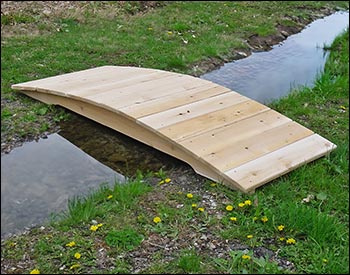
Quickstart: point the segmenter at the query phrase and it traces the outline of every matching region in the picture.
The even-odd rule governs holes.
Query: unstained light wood
[[[294,143],[288,145],[280,149],[264,155],[240,166],[236,167],[225,172],[226,175],[245,186],[247,191],[253,190],[258,187],[282,175],[291,171],[304,164],[320,157],[330,152],[335,149],[333,144],[316,133]]]
[[[187,75],[153,69],[116,66],[102,66],[81,71],[64,74],[13,85],[12,88],[20,91],[29,96],[48,104],[57,104],[89,118],[186,162],[191,165],[196,172],[212,180],[221,182],[234,189],[244,192],[252,192],[260,186],[302,165],[328,154],[335,149],[336,145],[296,122],[262,104],[212,82]]]

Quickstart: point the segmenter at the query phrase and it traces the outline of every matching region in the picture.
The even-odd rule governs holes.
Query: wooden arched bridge
[[[196,172],[208,178],[244,192],[250,192],[262,185],[300,166],[323,156],[336,148],[334,144],[319,135],[266,106],[229,89],[209,81],[187,75],[159,70],[133,67],[111,66],[100,67],[12,85],[13,89],[19,90],[29,96],[49,104],[57,104],[100,123],[190,164]]]

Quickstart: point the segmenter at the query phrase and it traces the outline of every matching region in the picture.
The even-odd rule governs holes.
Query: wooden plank
[[[177,82],[181,79],[181,75],[174,75],[170,74],[160,78],[156,78],[151,81],[144,83],[138,83],[118,89],[103,90],[102,93],[94,94],[84,97],[90,100],[97,101],[102,103],[106,103],[110,104],[111,100],[118,101],[120,96],[134,94],[138,97],[141,97],[145,93],[152,93],[155,89],[161,91],[165,88],[162,87],[174,87],[174,83],[179,83]]]
[[[267,109],[266,111],[232,123],[224,126],[220,125],[220,127],[214,129],[195,136],[191,136],[178,142],[183,146],[194,153],[199,156],[210,154],[212,152],[217,152],[238,142],[241,142],[254,137],[261,133],[290,122],[290,119],[271,109]]]
[[[90,84],[90,81],[86,83],[78,83],[78,82],[74,85],[72,84],[68,87],[69,93],[70,94],[74,95],[76,92],[79,97],[80,95],[80,91],[84,93],[84,91],[89,92],[90,88],[96,92],[94,93],[88,93],[88,96],[82,96],[91,99],[96,99],[108,97],[108,95],[114,96],[114,92],[118,92],[116,94],[124,92],[128,90],[131,91],[139,90],[143,88],[146,90],[153,85],[157,85],[157,83],[165,83],[173,79],[177,79],[181,77],[180,75],[163,73],[153,73],[150,71],[143,74],[137,74],[126,71],[120,74],[116,74],[112,72],[107,73],[102,77],[96,80],[94,84]],[[144,83],[135,83],[138,81],[131,81],[130,84],[119,89],[118,84],[116,84],[116,88],[111,87],[110,89],[103,86],[107,85],[111,85],[112,79],[119,79],[122,81],[131,80],[140,76],[149,76],[152,80]]]
[[[264,131],[254,136],[238,142],[229,140],[226,143],[224,148],[218,151],[209,152],[201,157],[209,163],[221,171],[226,171],[240,165],[260,157],[272,151],[274,151],[314,133],[312,131],[295,122],[291,121],[267,131]]]
[[[157,79],[161,79],[166,77],[173,76],[166,72],[148,72],[148,73],[129,75],[129,77],[123,77],[120,75],[115,76],[114,78],[106,82],[102,83],[96,83],[96,85],[91,85],[83,87],[76,87],[70,91],[70,93],[81,97],[95,96],[102,93],[112,92],[126,87],[130,87],[134,85],[145,84],[146,82],[153,81]]]
[[[82,91],[86,89],[93,88],[97,88],[101,86],[101,90],[103,91],[104,85],[108,85],[112,82],[118,80],[122,80],[132,79],[138,76],[157,75],[158,73],[151,70],[138,70],[137,74],[135,74],[135,71],[127,67],[125,70],[111,68],[103,73],[104,74],[99,73],[91,75],[89,74],[81,74],[79,77],[77,76],[74,77],[73,81],[65,82],[67,81],[61,81],[58,83],[51,83],[50,89],[56,89],[59,87],[61,91],[63,91],[68,94],[80,96],[79,91]]]
[[[177,92],[162,96],[125,107],[120,109],[122,111],[126,113],[135,118],[139,118],[164,111],[170,109],[174,108],[194,102],[231,91],[227,88],[223,87],[213,83],[209,83],[206,85],[184,90],[183,92]]]
[[[98,85],[101,83],[106,83],[112,79],[119,76],[121,78],[134,75],[135,70],[131,67],[126,67],[122,69],[117,67],[109,66],[104,66],[99,68],[94,68],[81,71],[64,74],[60,75],[37,80],[27,82],[20,84],[22,88],[26,87],[30,89],[34,87],[39,87],[42,89],[59,91],[63,93],[70,93],[71,89],[75,87],[85,87]],[[144,73],[155,73],[150,70],[145,70]],[[13,85],[13,89],[17,89],[16,85]]]
[[[50,89],[44,87],[49,87],[53,84],[56,84],[60,82],[69,82],[74,83],[76,79],[80,79],[82,75],[93,76],[99,77],[111,69],[110,66],[103,66],[103,67],[87,69],[88,70],[79,71],[75,72],[67,73],[60,75],[53,76],[41,79],[34,80],[23,83],[15,84],[11,85],[12,89],[22,89],[26,88],[28,90],[32,90],[36,87],[40,87],[44,89]]]
[[[250,117],[266,111],[270,109],[266,106],[255,101],[251,100],[247,100],[233,105],[223,109],[208,113],[183,121],[176,123],[166,127],[160,128],[159,131],[166,136],[178,142],[197,135],[219,128],[224,127],[228,125],[236,122]]]
[[[264,184],[295,169],[300,166],[316,159],[329,153],[337,147],[335,145],[317,134],[312,135],[290,144],[275,151],[273,151],[261,157],[227,171],[225,173],[228,177],[240,183],[247,192],[251,191]]]
[[[109,91],[95,95],[88,96],[87,99],[95,101],[99,103],[105,104],[110,106],[116,109],[119,109],[131,105],[136,104],[166,95],[175,93],[179,93],[195,87],[205,86],[207,84],[200,81],[194,81],[190,78],[183,78],[177,75],[172,75],[144,83],[111,91]]]
[[[192,103],[158,113],[149,116],[143,117],[138,121],[153,128],[158,129],[196,117],[200,116],[204,114],[227,108],[228,107],[236,104],[242,102],[249,100],[248,98],[234,92],[229,92],[208,98]]]

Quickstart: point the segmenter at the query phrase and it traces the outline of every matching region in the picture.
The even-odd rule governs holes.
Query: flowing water
[[[322,19],[317,20],[310,24],[299,33],[294,35],[289,36],[286,40],[279,44],[274,46],[272,50],[265,52],[257,52],[244,59],[228,63],[218,69],[201,76],[201,78],[217,83],[250,98],[265,104],[269,103],[273,100],[287,95],[291,89],[303,86],[312,87],[317,76],[323,69],[328,53],[323,50],[324,45],[330,45],[336,36],[348,27],[349,17],[349,12],[337,12]]]
[[[146,171],[157,171],[161,168],[168,169],[185,164],[163,153],[138,142],[126,136],[80,116],[74,116],[71,120],[62,123],[60,133],[51,135],[46,139],[42,139],[37,142],[25,143],[22,147],[16,148],[9,154],[1,154],[1,237],[11,233],[17,233],[30,226],[40,224],[47,220],[51,213],[66,209],[68,198],[88,193],[92,189],[97,188],[103,183],[112,184],[116,181],[123,182],[126,177],[135,175],[137,170]],[[338,34],[348,26],[348,12],[338,12],[332,15],[316,21],[309,25],[300,33],[289,37],[282,43],[273,47],[272,51],[255,53],[244,59],[226,64],[219,69],[202,76],[203,78],[220,84],[258,101],[265,103],[289,93],[291,87],[302,85],[312,86],[315,76],[322,71],[327,55],[322,49],[323,44],[329,45]]]

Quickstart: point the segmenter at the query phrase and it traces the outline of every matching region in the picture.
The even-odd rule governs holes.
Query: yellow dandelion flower
[[[218,184],[214,183],[211,183],[210,186],[212,187],[214,187]]]
[[[91,231],[96,231],[99,227],[96,225],[91,225],[90,228]]]
[[[74,254],[74,256],[76,259],[80,259],[81,258],[81,254],[77,252],[77,253]]]
[[[250,260],[252,258],[248,255],[244,254],[243,256],[242,254],[242,259],[246,260]]]
[[[322,261],[324,262],[322,263],[328,263],[328,260],[324,258]]]
[[[288,238],[286,241],[287,244],[295,244],[296,242],[296,240],[292,238]]]
[[[101,223],[97,224],[97,226],[98,228],[104,226],[102,225],[104,224]]]
[[[106,198],[108,199],[112,199],[113,197],[113,195],[110,195]]]
[[[161,218],[157,216],[153,218],[153,222],[157,224],[157,223],[161,222]]]
[[[253,235],[249,234],[251,235],[247,235],[248,240],[249,239],[253,238]]]
[[[265,216],[261,218],[261,221],[265,223],[268,221],[268,218]]]
[[[166,32],[170,35],[174,33],[171,31]]]
[[[171,180],[170,178],[166,178],[164,181],[166,182],[164,183],[168,183],[172,181]]]
[[[68,247],[72,247],[76,245],[77,244],[73,241],[70,242],[65,245]]]
[[[286,227],[284,225],[280,225],[276,228],[280,231],[284,231],[282,230]]]
[[[189,193],[185,196],[187,196],[187,198],[193,198],[193,194]]]
[[[8,245],[8,247],[15,247],[16,245],[16,243],[14,242],[10,242]]]
[[[74,264],[69,268],[72,269],[79,268],[80,266],[80,264]]]
[[[159,183],[159,185],[166,183],[163,181],[165,180],[161,180]]]
[[[342,105],[339,107],[343,110],[346,110],[346,107]]]
[[[153,28],[149,27],[148,30],[153,30]]]
[[[244,204],[250,206],[252,204],[251,200],[246,200],[245,199]]]
[[[246,205],[243,203],[239,203],[238,206],[242,208],[243,207]]]
[[[231,205],[227,205],[226,208],[227,211],[232,211],[233,210],[233,206]]]
[[[194,207],[197,207],[197,205],[198,204],[194,203],[193,202],[192,207],[196,208]]]
[[[40,270],[38,269],[34,269],[29,273],[32,274],[40,274]]]
[[[203,207],[198,208],[199,211],[202,212],[205,210]]]
[[[230,217],[230,220],[233,221],[237,221],[237,218],[235,217]]]

